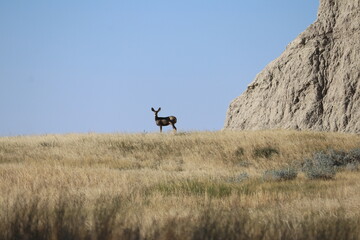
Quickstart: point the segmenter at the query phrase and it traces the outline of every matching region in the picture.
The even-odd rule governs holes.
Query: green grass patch
[[[172,182],[165,183],[161,183],[155,186],[154,189],[159,192],[163,193],[165,195],[187,195],[196,196],[207,195],[213,197],[219,198],[229,196],[232,192],[232,187],[230,184],[213,182],[209,181],[208,182],[195,180],[188,180],[184,181]]]
[[[259,187],[258,191],[262,191],[267,194],[273,194],[284,193],[289,194],[289,196],[293,194],[300,195],[305,197],[314,198],[331,196],[333,194],[333,190],[342,187],[338,184],[332,184],[335,183],[330,181],[316,180],[318,181],[310,180],[299,180],[297,179],[292,181],[279,181],[263,182]]]
[[[260,187],[261,181],[257,179],[253,180],[250,180],[243,183],[230,182],[214,181],[187,180],[183,181],[176,181],[164,183],[160,183],[151,188],[150,192],[156,191],[168,196],[172,195],[179,196],[183,195],[188,196],[203,196],[207,195],[208,197],[217,198],[222,198],[230,196],[231,194],[244,195],[250,195],[255,193]]]

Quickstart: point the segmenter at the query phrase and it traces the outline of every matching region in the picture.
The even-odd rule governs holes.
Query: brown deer
[[[162,132],[162,128],[163,126],[167,126],[171,124],[175,132],[176,130],[177,132],[177,128],[175,126],[176,121],[177,123],[177,118],[174,116],[162,117],[158,117],[158,113],[161,109],[159,106],[159,109],[157,111],[153,108],[150,109],[155,113],[155,119],[156,125],[160,127],[160,132]]]

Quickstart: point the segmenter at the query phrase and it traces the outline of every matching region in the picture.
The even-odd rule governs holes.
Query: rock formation
[[[360,0],[321,0],[317,20],[311,25],[292,42],[287,47],[282,55],[265,67],[263,71],[259,73],[244,93],[233,101],[229,107],[225,123],[225,129],[290,129],[349,132],[360,133]]]

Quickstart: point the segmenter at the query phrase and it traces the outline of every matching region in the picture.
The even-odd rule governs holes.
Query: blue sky
[[[158,131],[151,108],[163,107],[158,116],[175,115],[178,119],[177,127],[180,131],[203,130],[220,130],[223,126],[228,105],[233,99],[241,94],[259,71],[283,52],[288,43],[315,21],[319,1],[290,0],[254,0],[250,1],[230,0],[184,0],[180,1],[158,0],[106,0],[102,1],[74,0],[51,1],[47,0],[0,0],[0,136],[64,133],[101,132],[151,132]]]

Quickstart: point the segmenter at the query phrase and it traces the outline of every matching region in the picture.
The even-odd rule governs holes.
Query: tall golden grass
[[[360,136],[350,134],[275,130],[271,131],[211,132],[188,132],[173,134],[81,134],[5,137],[0,138],[0,239],[360,239],[360,171],[339,170],[334,180],[309,180],[300,171],[296,179],[288,181],[265,181],[262,177],[266,170],[289,168],[300,170],[302,163],[316,152],[332,149],[346,151],[360,147]]]

